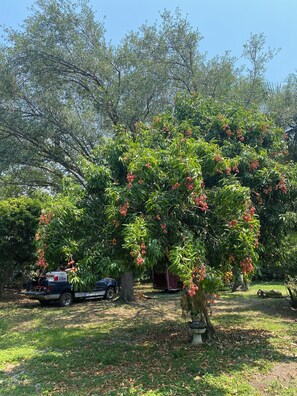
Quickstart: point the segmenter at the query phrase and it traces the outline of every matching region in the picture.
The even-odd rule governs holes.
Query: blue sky
[[[159,19],[159,13],[165,9],[174,10],[179,7],[183,15],[187,17],[193,27],[197,28],[204,37],[201,43],[201,50],[208,53],[208,57],[223,54],[225,50],[230,50],[233,56],[240,57],[243,43],[248,39],[251,33],[265,33],[268,48],[281,48],[280,53],[269,63],[265,78],[276,84],[283,82],[289,74],[297,72],[297,0],[291,0],[90,0],[90,4],[95,12],[98,20],[105,21],[106,31],[106,36],[116,44],[130,30],[135,30],[145,22],[152,23]],[[24,20],[30,13],[29,7],[34,4],[34,0],[0,0],[0,24],[18,29]]]

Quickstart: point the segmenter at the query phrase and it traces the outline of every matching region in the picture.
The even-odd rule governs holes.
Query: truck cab
[[[49,272],[43,277],[29,283],[26,289],[22,294],[31,299],[34,299],[39,301],[41,305],[47,305],[52,301],[57,301],[61,307],[69,306],[77,299],[103,299],[112,300],[115,296],[117,292],[117,284],[115,280],[111,278],[104,278],[96,281],[92,290],[77,290],[68,280],[67,271],[52,271],[54,272]]]

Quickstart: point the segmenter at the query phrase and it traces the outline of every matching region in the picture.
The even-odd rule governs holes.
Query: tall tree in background
[[[0,128],[1,152],[0,171],[7,184],[12,169],[16,183],[34,187],[47,186],[58,189],[61,178],[65,173],[71,175],[84,185],[84,177],[80,164],[80,157],[88,158],[100,135],[112,133],[112,126],[122,124],[133,132],[138,121],[145,122],[172,105],[177,92],[195,92],[227,101],[236,98],[239,102],[248,105],[261,102],[262,94],[261,87],[265,65],[272,56],[272,52],[264,53],[264,37],[253,35],[245,47],[245,55],[253,64],[247,76],[243,70],[235,67],[236,60],[229,52],[209,60],[198,50],[202,37],[177,10],[174,15],[164,10],[160,22],[152,25],[144,24],[135,32],[128,33],[117,47],[106,42],[104,25],[94,20],[94,14],[86,2],[79,6],[63,0],[38,0],[30,16],[25,22],[21,32],[7,31],[7,45],[2,45],[0,60]]]
[[[266,107],[268,112],[272,114],[277,124],[283,128],[287,134],[290,158],[296,162],[297,160],[297,75],[296,74],[290,74],[283,85],[274,86],[271,84],[267,84],[267,102]]]

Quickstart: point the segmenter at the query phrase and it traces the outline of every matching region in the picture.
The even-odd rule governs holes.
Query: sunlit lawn
[[[173,395],[296,395],[297,383],[297,311],[292,310],[286,299],[259,299],[256,294],[258,289],[276,289],[286,295],[285,287],[276,284],[252,285],[250,292],[224,292],[213,311],[213,321],[217,330],[215,339],[200,346],[191,346],[186,320],[182,319],[179,304],[179,294],[153,292],[148,287],[144,288],[146,294],[155,299],[138,299],[136,303],[129,306],[114,302],[94,301],[77,303],[68,308],[61,308],[56,305],[44,308],[29,300],[7,300],[0,303],[0,395],[70,395],[144,395],[148,396]]]

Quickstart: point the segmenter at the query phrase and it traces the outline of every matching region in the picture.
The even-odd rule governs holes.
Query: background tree
[[[266,90],[267,94],[266,111],[273,115],[276,123],[285,130],[288,140],[289,157],[296,163],[297,157],[297,135],[296,131],[297,113],[296,92],[297,88],[297,78],[296,74],[290,74],[284,84],[275,86],[271,84],[267,84]]]
[[[20,196],[19,198],[9,199],[0,201],[0,249],[1,253],[0,258],[0,295],[3,291],[3,287],[10,281],[13,280],[16,276],[25,275],[27,271],[34,267],[36,257],[34,240],[35,234],[37,228],[40,211],[40,201]]]
[[[234,97],[247,104],[258,102],[265,64],[273,54],[264,52],[264,36],[252,36],[245,48],[245,52],[252,62],[252,67],[248,75],[235,67],[235,58],[228,53],[209,60],[198,50],[202,37],[177,10],[174,14],[167,11],[162,12],[160,22],[152,25],[145,24],[135,32],[128,33],[117,47],[106,42],[104,25],[94,20],[94,13],[85,2],[78,6],[63,0],[38,0],[29,18],[25,21],[21,32],[7,31],[7,45],[2,45],[0,60],[0,131],[1,151],[0,174],[8,182],[36,188],[48,186],[56,191],[64,174],[70,174],[84,185],[84,179],[78,158],[82,156],[88,159],[100,135],[112,133],[111,126],[121,124],[135,132],[135,123],[147,121],[173,104],[173,100],[177,92],[198,92],[204,95],[227,100]],[[13,169],[14,177],[9,177]]]

